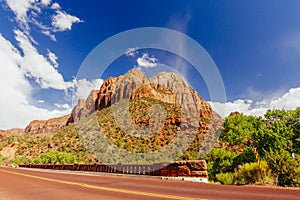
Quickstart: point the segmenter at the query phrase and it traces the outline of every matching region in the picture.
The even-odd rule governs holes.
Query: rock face
[[[93,112],[94,112],[96,107],[95,108],[97,97],[98,99],[99,90],[92,90],[86,100],[82,99],[79,99],[77,104],[73,109],[71,113],[70,117],[67,122],[67,124],[75,122],[87,116]]]
[[[212,117],[217,116],[217,114],[213,115],[213,111],[210,105],[201,98],[195,90],[191,88],[179,74],[171,72],[164,72],[160,73],[155,76],[148,79],[140,70],[134,69],[124,75],[114,78],[112,77],[105,80],[100,89],[92,91],[86,101],[82,100],[79,100],[77,105],[73,109],[69,122],[76,122],[96,110],[100,110],[124,99],[134,99],[144,97],[148,97],[156,99],[181,106],[181,108],[191,113],[194,113],[201,118],[211,119]],[[201,120],[200,125],[202,130],[205,131],[209,129],[209,124],[205,120]]]
[[[20,129],[16,128],[14,129],[4,130],[0,130],[0,139],[8,136],[15,135],[21,135],[24,131],[24,129]]]
[[[162,176],[174,177],[181,176],[188,176],[197,177],[208,178],[207,167],[206,161],[204,160],[190,160],[186,161],[176,161],[172,162],[167,166],[161,169]]]
[[[4,148],[0,151],[0,155],[1,155],[5,157],[7,157],[11,159],[15,159],[17,155],[18,145],[20,145],[16,142],[13,143],[8,146]]]
[[[67,123],[70,117],[70,115],[66,115],[66,116],[56,118],[52,118],[48,120],[35,120],[29,123],[29,125],[25,128],[24,133],[25,134],[33,134],[46,133],[53,132],[67,125]]]

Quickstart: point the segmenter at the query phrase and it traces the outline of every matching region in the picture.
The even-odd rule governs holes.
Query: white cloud
[[[50,0],[5,0],[8,7],[15,15],[15,19],[18,23],[20,29],[25,32],[28,37],[30,37],[30,24],[36,25],[41,31],[44,35],[49,36],[51,40],[56,41],[54,33],[58,31],[62,31],[71,30],[72,24],[82,22],[79,18],[73,15],[68,14],[67,12],[63,11],[61,7],[58,3],[54,3]],[[47,17],[44,17],[42,22],[39,17],[41,12],[45,13],[49,13]]]
[[[131,56],[132,57],[134,56],[139,52],[135,49],[137,48],[128,48],[126,52],[125,53],[128,57]]]
[[[79,17],[73,16],[65,12],[59,10],[55,12],[57,14],[52,17],[52,25],[55,29],[55,31],[60,31],[71,30],[72,26],[75,23],[79,23],[83,21],[78,18]]]
[[[28,17],[27,12],[31,9],[37,9],[34,5],[35,0],[21,0],[23,1],[17,0],[6,0],[6,2],[10,9],[12,10],[16,17],[17,22],[19,22],[23,28],[24,28],[28,30],[29,29],[28,24]]]
[[[102,85],[103,81],[102,79],[95,79],[91,81],[89,81],[85,79],[82,79],[78,80],[74,80],[74,88],[75,86],[73,97],[74,102],[77,102],[78,99],[86,99],[91,91],[96,89],[100,89],[101,85]]]
[[[42,33],[50,38],[51,40],[56,42],[57,41],[55,35],[53,34],[48,30],[43,30]]]
[[[275,98],[265,99],[261,101],[255,102],[251,100],[245,100],[239,99],[235,101],[231,102],[222,103],[216,102],[210,102],[210,103],[215,111],[219,113],[222,117],[226,117],[227,116],[232,112],[237,111],[245,114],[246,115],[263,116],[266,112],[267,110],[272,109],[270,110],[277,109],[282,109],[291,110],[296,108],[300,106],[300,87],[296,88],[292,88],[287,92],[279,97]]]
[[[51,88],[61,90],[65,90],[73,86],[71,82],[65,82],[62,75],[58,72],[52,64],[48,62],[47,58],[40,54],[39,53],[29,40],[27,36],[19,30],[15,30],[15,39],[19,42],[19,46],[22,50],[24,55],[19,63],[21,68],[27,76],[34,78],[37,83],[44,89]]]
[[[61,9],[60,5],[57,3],[53,3],[51,6],[52,9],[57,10]]]
[[[69,104],[60,104],[56,103],[53,105],[60,109],[63,109],[70,110],[71,108]]]
[[[149,68],[156,67],[158,63],[158,60],[154,57],[148,57],[150,56],[146,53],[144,53],[141,58],[140,56],[137,60],[138,66],[141,67]]]
[[[38,119],[47,119],[53,117],[61,116],[66,114],[70,112],[70,110],[61,110],[63,111],[42,109],[34,106],[30,103],[32,96],[33,88],[27,79],[24,75],[24,71],[21,65],[24,59],[19,51],[7,40],[0,34],[0,91],[1,95],[0,102],[0,129],[6,129],[19,127],[20,128],[24,128],[31,120]]]
[[[56,90],[62,90],[67,91],[71,88],[77,87],[74,82],[65,81],[62,75],[58,70],[58,59],[56,55],[48,49],[45,55],[41,54],[36,47],[38,44],[31,35],[32,30],[38,30],[45,35],[50,37],[54,42],[56,39],[54,33],[58,31],[70,30],[73,24],[82,20],[63,11],[58,3],[54,3],[50,0],[4,0],[8,7],[14,13],[14,19],[17,23],[14,32],[14,39],[18,42],[15,46],[0,34],[0,91],[1,95],[0,102],[0,129],[18,128],[24,128],[31,120],[38,119],[47,119],[64,115],[70,113],[70,106],[64,103],[55,105],[58,109],[52,110],[35,106],[36,103],[42,104],[46,102],[41,99],[38,100],[34,99],[34,92],[44,89],[52,88]],[[53,19],[56,18],[63,21],[55,23],[52,27]],[[44,16],[41,22],[40,12],[49,16]],[[31,84],[33,80],[38,84]],[[59,13],[63,14],[59,19]],[[31,30],[31,26],[36,26]]]
[[[49,6],[47,5],[51,4],[51,0],[41,0],[41,3],[45,6]]]
[[[52,52],[48,49],[47,50],[48,54],[48,58],[54,67],[57,68],[58,66],[58,62],[57,61],[58,57]]]

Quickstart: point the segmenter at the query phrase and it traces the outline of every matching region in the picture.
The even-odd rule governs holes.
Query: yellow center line
[[[86,184],[84,183],[67,181],[56,179],[48,178],[37,176],[14,172],[9,171],[0,169],[1,172],[13,174],[23,176],[37,179],[47,181],[65,184],[70,185],[80,186],[81,187],[95,189],[99,190],[116,192],[130,194],[146,196],[153,197],[166,198],[170,199],[187,200],[205,200],[207,199],[199,198],[187,197],[171,195],[155,193],[145,192],[139,191],[129,190],[114,188],[105,187],[92,185]]]

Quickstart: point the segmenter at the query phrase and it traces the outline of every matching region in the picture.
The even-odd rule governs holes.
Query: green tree
[[[76,160],[74,156],[72,154],[64,152],[53,151],[51,152],[43,153],[37,157],[33,159],[33,163],[38,164],[71,164],[75,162]]]
[[[270,152],[267,152],[267,154],[266,158],[273,173],[276,178],[276,181],[279,186],[300,186],[300,164],[299,166],[300,159],[298,158],[296,159],[292,158],[291,154],[287,151],[283,149],[281,149],[277,151],[270,150]]]
[[[262,117],[246,116],[242,114],[237,114],[239,115],[229,116],[225,119],[223,124],[224,128],[223,132],[220,136],[220,141],[228,143],[229,147],[233,149],[243,148],[247,147],[251,145],[253,140],[252,138],[253,134],[257,132],[261,129],[263,129],[263,125],[264,125]]]

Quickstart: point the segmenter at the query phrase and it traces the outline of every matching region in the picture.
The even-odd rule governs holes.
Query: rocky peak
[[[181,75],[173,72],[162,72],[148,79],[139,69],[133,69],[122,76],[116,77],[111,77],[105,80],[99,90],[95,91],[92,91],[85,103],[90,105],[79,105],[75,106],[72,112],[73,123],[85,117],[92,112],[96,110],[100,110],[124,99],[134,99],[144,97],[148,97],[160,100],[165,102],[179,105],[183,109],[202,118],[211,119],[215,116],[210,105],[200,97],[198,93],[188,85]],[[203,119],[200,123],[200,125],[205,130],[207,130],[209,126]],[[94,107],[92,106],[94,101]]]
[[[181,75],[178,74],[173,72],[162,72],[150,78],[150,81],[158,85],[162,85],[175,94],[175,100],[177,104],[182,106],[184,108],[183,109],[187,110],[191,113],[198,113],[199,111],[200,117],[208,118],[212,118],[212,109],[210,105],[200,97],[198,93],[188,85]]]

